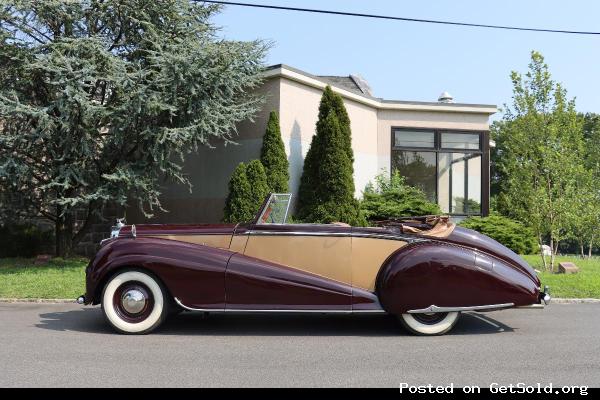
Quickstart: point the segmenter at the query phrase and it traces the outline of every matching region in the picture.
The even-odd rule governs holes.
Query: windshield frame
[[[265,199],[253,223],[257,225],[286,225],[287,221],[292,198],[292,193],[270,193]],[[283,220],[284,221],[280,223],[268,222],[262,222],[266,212],[270,209],[272,210],[271,204],[274,202],[272,201],[278,197],[276,196],[287,196],[288,198]]]

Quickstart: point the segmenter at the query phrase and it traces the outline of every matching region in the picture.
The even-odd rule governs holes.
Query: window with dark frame
[[[391,171],[398,171],[406,180],[407,184],[420,188],[430,200],[439,204],[443,213],[459,216],[482,215],[484,167],[483,154],[482,132],[396,128],[392,128]]]

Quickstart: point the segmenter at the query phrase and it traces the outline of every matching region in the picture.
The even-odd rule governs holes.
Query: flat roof
[[[265,78],[269,78],[279,76],[308,85],[313,87],[322,89],[329,85],[338,93],[342,96],[379,109],[389,109],[423,111],[453,112],[474,113],[486,114],[490,115],[497,112],[497,106],[489,104],[459,103],[429,102],[421,101],[389,100],[370,96],[344,87],[338,86],[330,79],[311,74],[285,64],[277,64],[266,67],[263,74]]]

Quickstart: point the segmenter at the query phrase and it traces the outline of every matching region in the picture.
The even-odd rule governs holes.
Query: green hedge
[[[441,211],[438,205],[429,201],[424,193],[417,188],[407,185],[403,177],[396,171],[389,178],[386,173],[378,175],[375,179],[375,184],[370,183],[364,191],[360,207],[368,221],[374,221],[411,216],[434,215],[440,214]]]
[[[509,248],[518,254],[533,254],[537,252],[537,242],[534,234],[532,230],[521,223],[512,219],[498,215],[493,215],[486,217],[471,217],[461,222],[459,225],[479,232],[488,236]]]

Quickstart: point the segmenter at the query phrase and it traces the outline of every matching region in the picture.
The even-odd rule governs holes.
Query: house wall
[[[230,176],[239,163],[259,158],[262,144],[262,136],[265,132],[269,114],[271,110],[277,110],[279,106],[279,80],[272,79],[265,82],[256,92],[265,96],[265,101],[253,121],[247,121],[240,123],[237,127],[237,134],[233,135],[232,139],[235,143],[226,143],[222,140],[214,140],[210,143],[212,148],[202,147],[186,156],[183,171],[189,178],[192,185],[192,194],[186,186],[177,184],[167,183],[163,186],[161,200],[162,206],[169,212],[153,211],[154,218],[145,218],[135,205],[128,208],[126,212],[127,223],[189,223],[218,222],[222,220],[224,204],[228,193],[228,184]]]
[[[318,117],[318,109],[323,90],[283,78],[280,87],[280,120],[282,135],[290,165],[290,189],[293,194],[297,194],[302,173],[304,158],[310,146],[311,141],[314,134]],[[373,108],[345,98],[345,103],[350,119],[353,139],[352,144],[355,160],[354,164],[355,196],[360,197],[365,186],[377,173],[377,110]]]
[[[238,125],[238,134],[232,138],[237,144],[226,144],[222,141],[212,141],[213,148],[202,148],[186,157],[184,172],[188,175],[193,186],[191,194],[183,185],[165,184],[161,200],[168,213],[155,212],[155,218],[147,219],[134,206],[127,210],[127,223],[165,223],[219,222],[223,216],[223,209],[228,190],[228,181],[234,169],[239,163],[259,158],[262,141],[270,111],[275,110],[279,111],[282,137],[288,157],[290,177],[290,190],[296,199],[303,167],[303,161],[315,131],[319,105],[324,85],[305,84],[292,77],[277,75],[268,78],[256,92],[265,96],[265,102],[254,121],[246,121]],[[403,109],[394,109],[393,105],[376,106],[374,101],[364,101],[345,91],[334,88],[343,97],[351,121],[352,139],[355,160],[354,165],[355,196],[360,198],[366,185],[379,173],[390,170],[391,142],[391,127],[433,128],[476,130],[488,131],[488,114],[470,112],[418,111]]]

